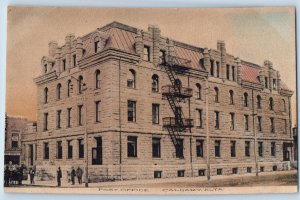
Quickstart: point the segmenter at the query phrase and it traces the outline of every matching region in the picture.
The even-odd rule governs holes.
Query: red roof
[[[175,46],[175,52],[176,56],[184,59],[191,60],[191,67],[196,69],[205,70],[200,64],[199,62],[202,57],[202,53],[201,53],[198,51],[196,51],[192,50],[177,46]]]
[[[135,53],[134,45],[135,41],[135,34],[131,32],[117,28],[111,28],[106,31],[106,33],[110,36],[106,48],[114,48],[119,49],[130,52],[131,53]]]
[[[241,76],[243,81],[245,81],[254,83],[258,83],[258,84],[260,83],[258,79],[259,73],[259,69],[251,67],[246,65],[242,65],[241,70]]]

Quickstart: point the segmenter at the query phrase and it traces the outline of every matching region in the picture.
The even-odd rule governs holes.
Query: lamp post
[[[88,88],[85,83],[82,82],[76,78],[72,76],[70,77],[74,79],[78,82],[78,86],[80,83],[80,87],[82,87],[81,91],[83,91],[84,95],[84,102],[85,110],[85,114],[84,121],[85,119],[85,124],[84,143],[84,158],[85,166],[84,170],[85,176],[85,187],[88,187],[88,181],[89,183],[88,174],[88,139],[87,122],[87,106],[86,93],[88,90]]]

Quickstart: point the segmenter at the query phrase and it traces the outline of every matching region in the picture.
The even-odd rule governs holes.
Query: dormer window
[[[99,45],[99,41],[95,41],[94,44],[94,52],[97,53],[98,51]]]
[[[269,78],[265,77],[265,88],[268,88],[268,79]]]
[[[48,72],[47,68],[47,64],[44,64],[44,73],[46,74]]]
[[[148,46],[144,46],[144,52],[143,50],[144,53],[143,60],[148,61],[150,61],[150,47]]]
[[[73,67],[75,67],[77,65],[76,54],[73,54]]]
[[[276,90],[276,79],[273,79],[273,89]]]
[[[66,59],[63,59],[62,61],[63,67],[63,71],[67,70],[66,69]]]
[[[162,64],[166,62],[166,52],[164,50],[160,50],[160,57],[159,55],[160,59],[160,64]]]

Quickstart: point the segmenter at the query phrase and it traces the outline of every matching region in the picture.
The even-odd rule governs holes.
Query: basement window
[[[247,173],[251,173],[252,171],[252,167],[247,167]]]
[[[198,171],[198,175],[201,176],[205,176],[205,169],[201,169]]]
[[[177,176],[180,177],[184,177],[185,175],[185,170],[178,170],[177,172]]]
[[[162,171],[154,171],[154,178],[162,178]]]
[[[232,168],[232,174],[237,174],[238,172],[238,168]]]
[[[221,169],[217,169],[217,175],[222,175],[222,169],[220,168]]]

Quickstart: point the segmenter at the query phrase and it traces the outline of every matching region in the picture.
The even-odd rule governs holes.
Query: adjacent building
[[[12,164],[19,165],[21,164],[21,139],[22,137],[26,131],[26,127],[28,122],[26,118],[7,116],[6,114],[5,119],[5,143],[4,160],[4,164],[8,164],[11,162]]]
[[[260,65],[242,59],[228,53],[224,41],[218,41],[216,50],[188,45],[161,35],[161,30],[156,26],[149,26],[147,31],[116,22],[112,23],[77,38],[72,34],[65,36],[65,44],[60,46],[54,41],[49,42],[49,54],[41,59],[41,74],[34,80],[37,87],[37,132],[26,134],[23,139],[24,161],[27,165],[36,165],[37,169],[55,175],[55,171],[59,165],[64,173],[73,166],[84,168],[86,159],[88,160],[89,177],[90,181],[164,178],[175,177],[209,176],[250,173],[258,173],[266,171],[287,170],[293,155],[293,135],[291,131],[291,97],[293,93],[284,83],[271,61],[265,61]]]

